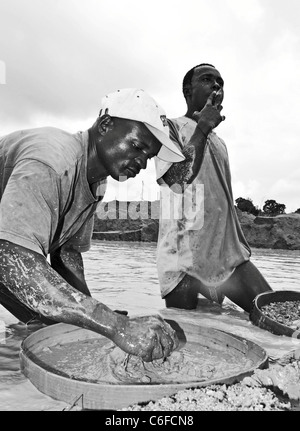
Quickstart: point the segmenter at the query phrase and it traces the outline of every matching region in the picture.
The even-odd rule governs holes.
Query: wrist
[[[125,331],[127,316],[119,314],[114,312],[108,307],[104,304],[100,303],[97,303],[93,310],[91,318],[92,318],[92,322],[93,330],[103,335],[112,340],[118,335],[116,334],[122,333]]]
[[[196,127],[197,130],[207,139],[208,136],[211,130],[209,129],[208,129],[207,125],[201,124],[198,123]]]

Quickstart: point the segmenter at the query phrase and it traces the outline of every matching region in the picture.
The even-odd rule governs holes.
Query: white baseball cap
[[[165,111],[159,106],[157,102],[142,89],[131,88],[121,89],[115,92],[108,94],[102,98],[99,116],[106,114],[115,117],[143,122],[148,129],[162,144],[161,148],[156,157],[169,162],[180,162],[184,160],[184,156],[169,137],[169,129]]]

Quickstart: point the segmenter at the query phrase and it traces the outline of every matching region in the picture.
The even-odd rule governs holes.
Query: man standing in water
[[[155,156],[170,162],[179,162],[185,158],[170,139],[165,113],[157,103],[141,89],[124,89],[104,96],[99,117],[89,130],[73,134],[54,128],[44,128],[17,131],[0,139],[0,303],[22,322],[26,323],[38,319],[47,324],[62,322],[89,329],[107,337],[127,353],[139,356],[146,361],[167,357],[178,344],[177,333],[159,316],[132,318],[112,310],[91,296],[85,280],[81,252],[89,250],[93,227],[93,218],[97,204],[105,192],[106,179],[109,175],[117,180],[135,176],[147,166],[147,160]]]
[[[253,299],[260,293],[272,290],[268,283],[250,260],[250,249],[241,229],[234,206],[231,185],[231,178],[227,151],[224,141],[218,137],[213,130],[225,117],[221,115],[224,92],[224,81],[219,71],[211,64],[200,64],[188,71],[183,80],[183,93],[188,107],[185,116],[169,120],[170,136],[186,157],[185,161],[173,164],[156,159],[157,179],[162,186],[160,228],[158,243],[157,263],[161,292],[167,307],[190,309],[197,308],[198,292],[211,300],[221,304],[225,296],[249,313]],[[171,203],[177,204],[175,213],[182,216],[178,217],[164,217],[163,212]]]

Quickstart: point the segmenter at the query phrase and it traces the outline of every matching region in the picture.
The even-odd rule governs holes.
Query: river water
[[[127,310],[130,315],[144,315],[158,312],[164,308],[164,301],[161,299],[155,265],[156,255],[156,243],[110,242],[94,241],[91,250],[83,255],[85,266],[85,273],[87,282],[93,296],[113,309]],[[27,411],[56,410],[66,410],[70,407],[62,402],[54,400],[38,391],[20,371],[19,362],[19,351],[22,340],[30,334],[27,327],[19,323],[10,313],[0,306],[0,411],[8,411],[23,410]],[[262,249],[252,249],[252,261],[268,281],[274,290],[291,290],[300,291],[300,250],[293,251]],[[245,322],[245,313],[228,300],[225,299],[222,308],[227,317],[231,315]]]

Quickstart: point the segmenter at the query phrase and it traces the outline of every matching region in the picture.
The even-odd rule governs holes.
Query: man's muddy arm
[[[63,246],[51,254],[50,258],[51,266],[61,277],[77,290],[91,297],[91,295],[86,282],[84,272],[84,266],[82,256],[80,252],[71,247]],[[116,312],[126,315],[129,313],[124,310],[113,310]]]
[[[181,162],[173,164],[168,171],[164,174],[163,179],[166,184],[170,187],[176,185],[180,186],[181,191],[184,185],[192,183],[199,171],[202,163],[207,140],[207,136],[204,133],[201,128],[197,126],[195,131],[187,145],[186,145],[182,151],[183,155],[185,156],[185,160]]]
[[[122,325],[121,320],[124,316],[119,316],[103,304],[75,289],[50,266],[45,257],[35,252],[10,242],[1,240],[0,243],[0,281],[23,303],[36,312],[56,321],[76,325],[93,330],[111,339],[118,327]],[[101,314],[101,319],[95,320],[95,316]]]
[[[167,357],[178,344],[178,340],[172,328],[158,316],[152,316],[141,319],[137,318],[130,319],[126,316],[112,311],[109,307],[93,298],[78,291],[64,280],[48,263],[44,256],[13,243],[0,239],[0,281],[23,303],[36,312],[55,321],[71,324],[94,331],[110,339],[127,353],[139,356],[146,361]]]
[[[199,112],[194,112],[193,117],[197,123],[195,130],[190,140],[182,151],[185,157],[185,160],[181,162],[173,164],[163,177],[164,182],[170,187],[176,184],[176,185],[180,186],[178,190],[179,192],[183,190],[184,185],[192,183],[199,171],[203,160],[208,135],[219,123],[225,119],[221,114],[222,106],[217,103],[216,96],[216,92],[212,92],[208,98],[205,107]],[[176,192],[176,188],[172,189]]]
[[[84,268],[83,261],[81,253],[70,247],[63,246],[50,255],[51,267],[66,281],[72,286],[81,292],[87,294],[85,295],[91,296],[90,292],[86,283],[84,273]]]

